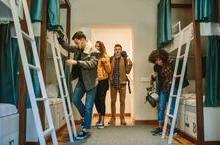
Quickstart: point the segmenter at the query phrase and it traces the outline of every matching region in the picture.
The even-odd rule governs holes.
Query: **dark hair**
[[[100,41],[96,41],[96,43],[98,43],[100,47],[100,50],[99,50],[101,54],[102,55],[106,53],[106,49],[104,43]]]
[[[114,48],[118,47],[122,48],[123,47],[119,44],[115,44]]]
[[[86,38],[85,34],[81,31],[78,31],[73,35],[72,40],[77,39],[82,39],[82,38],[86,39]]]
[[[153,50],[150,54],[148,58],[148,61],[152,63],[155,63],[156,62],[157,54],[158,56],[158,51],[157,50]]]
[[[149,56],[148,58],[149,62],[154,63],[155,63],[158,58],[160,59],[165,63],[167,63],[169,59],[169,54],[166,50],[162,49],[157,49],[159,50],[153,50]]]

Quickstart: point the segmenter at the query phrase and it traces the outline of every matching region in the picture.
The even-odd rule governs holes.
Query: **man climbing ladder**
[[[74,142],[74,139],[78,139],[77,136],[76,130],[73,113],[72,110],[71,102],[70,101],[66,78],[63,66],[62,58],[60,50],[60,45],[59,45],[57,40],[57,36],[56,32],[49,32],[49,37],[48,35],[49,40],[48,41],[51,45],[51,46],[53,57],[56,73],[59,89],[60,94],[63,104],[64,112],[68,130],[69,136],[71,142]]]

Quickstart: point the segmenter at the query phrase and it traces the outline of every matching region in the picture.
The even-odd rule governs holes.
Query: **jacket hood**
[[[98,50],[97,49],[93,47],[92,42],[88,40],[86,46],[83,51],[85,54],[92,54],[90,53],[98,52]]]

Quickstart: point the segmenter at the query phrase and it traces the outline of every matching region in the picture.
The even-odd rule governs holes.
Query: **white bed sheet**
[[[2,103],[0,103],[0,118],[3,117],[8,116],[14,114],[18,112],[16,106],[12,104]]]

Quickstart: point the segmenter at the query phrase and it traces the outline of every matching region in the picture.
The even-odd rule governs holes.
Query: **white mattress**
[[[196,94],[194,93],[190,93],[186,94],[182,94],[181,103],[187,104],[192,106],[196,106]],[[203,96],[203,102],[205,102],[205,96]]]
[[[14,114],[18,112],[16,106],[11,104],[1,103],[0,104],[0,118],[3,117],[8,116]]]

